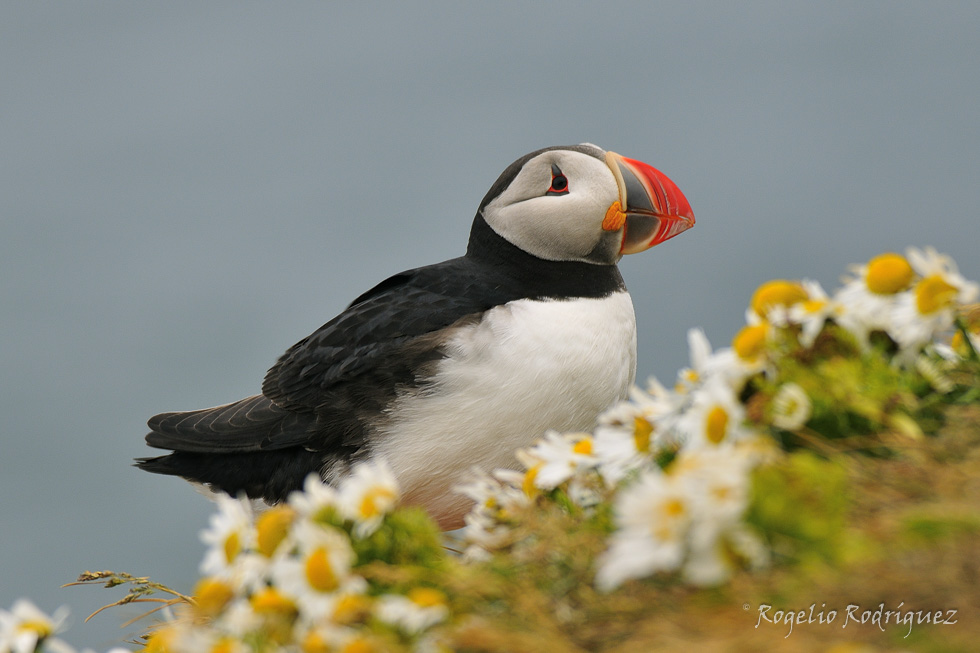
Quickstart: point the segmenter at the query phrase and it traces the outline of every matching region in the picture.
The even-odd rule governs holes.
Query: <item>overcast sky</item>
[[[178,479],[151,476],[130,467],[132,458],[150,453],[143,443],[146,418],[160,411],[201,408],[256,393],[265,371],[287,347],[332,317],[359,293],[394,272],[461,255],[476,206],[494,179],[512,160],[538,147],[588,141],[659,167],[683,189],[697,217],[696,229],[622,263],[639,322],[640,380],[654,374],[668,383],[687,361],[685,331],[701,325],[716,347],[731,341],[754,287],[769,278],[815,278],[831,291],[847,267],[884,251],[931,245],[954,256],[967,279],[980,279],[977,177],[980,172],[980,3],[568,2],[550,3],[397,3],[267,2],[25,2],[0,4],[0,408],[0,608],[28,595],[47,611],[68,603],[74,614],[70,642],[103,650],[139,628],[117,629],[134,608],[82,619],[123,592],[60,587],[86,568],[142,573],[189,592],[204,549],[197,539],[212,506]]]

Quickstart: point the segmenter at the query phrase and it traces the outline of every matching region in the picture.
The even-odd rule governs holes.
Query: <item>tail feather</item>
[[[270,503],[276,503],[285,500],[292,491],[301,490],[305,478],[311,473],[319,473],[323,463],[321,455],[298,447],[258,452],[239,452],[216,454],[178,451],[168,455],[136,459],[135,465],[142,470],[159,474],[179,476],[189,481],[201,483],[234,496],[244,494],[250,498],[263,499]]]
[[[146,441],[150,446],[178,451],[203,453],[214,452],[232,453],[287,448],[303,444],[309,437],[308,427],[314,420],[313,415],[284,410],[263,395],[255,395],[232,403],[205,409],[183,412],[162,413],[151,418],[148,422],[151,432],[146,435]]]

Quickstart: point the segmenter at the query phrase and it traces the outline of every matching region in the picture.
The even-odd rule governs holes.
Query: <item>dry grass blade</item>
[[[97,572],[86,571],[81,574],[75,582],[67,583],[61,587],[84,585],[101,584],[107,589],[126,584],[133,585],[126,596],[112,603],[103,606],[88,616],[85,623],[101,612],[109,608],[135,603],[150,602],[163,604],[123,624],[123,628],[160,610],[180,603],[195,604],[194,599],[175,590],[165,585],[151,581],[146,577],[140,577],[122,572],[115,572],[106,570]],[[171,594],[175,598],[152,598],[148,596],[156,592]]]

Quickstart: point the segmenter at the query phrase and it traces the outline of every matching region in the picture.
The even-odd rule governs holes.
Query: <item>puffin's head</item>
[[[481,203],[479,213],[496,233],[517,247],[541,259],[556,261],[581,261],[599,264],[616,264],[623,255],[646,250],[692,227],[695,221],[690,205],[676,185],[661,172],[646,164],[588,144],[545,148],[528,154],[513,163],[501,174]]]

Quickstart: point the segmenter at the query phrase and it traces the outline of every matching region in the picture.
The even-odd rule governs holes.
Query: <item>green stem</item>
[[[968,358],[973,361],[980,362],[980,356],[973,345],[968,328],[965,321],[961,316],[957,316],[955,322],[956,325],[963,337],[965,345],[968,350]]]

